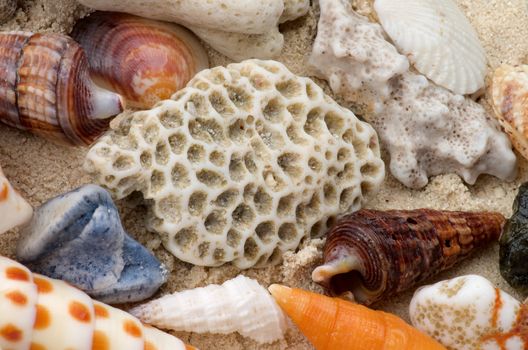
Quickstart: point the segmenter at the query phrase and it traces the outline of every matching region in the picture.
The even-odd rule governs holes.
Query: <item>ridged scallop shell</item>
[[[409,313],[413,325],[420,330],[430,335],[450,350],[489,350],[493,349],[502,350],[520,350],[528,348],[528,332],[526,325],[528,318],[528,307],[495,286],[483,277],[476,275],[467,275],[443,281],[418,289],[411,300]]]
[[[342,295],[351,292],[355,300],[364,304],[370,304],[390,295],[403,291],[433,275],[452,266],[478,248],[499,238],[505,219],[501,214],[488,212],[454,212],[419,209],[404,211],[393,210],[389,211],[362,210],[344,217],[329,231],[324,249],[324,265],[317,267],[313,272],[312,277],[314,281],[323,285],[334,295]]]
[[[374,6],[380,21],[384,29],[401,52],[407,55],[418,71],[439,85],[459,94],[471,94],[484,87],[484,80],[486,73],[486,54],[480,42],[477,34],[466,17],[452,0],[376,0]]]
[[[32,350],[61,349],[90,350],[190,350],[195,348],[187,346],[177,338],[147,326],[143,326],[140,321],[131,315],[91,299],[83,292],[62,281],[31,273],[27,268],[13,260],[0,256],[0,348],[12,350]]]
[[[494,111],[497,118],[512,142],[515,148],[524,158],[528,159],[528,65],[515,66],[503,65],[497,69],[494,73],[492,81],[491,93]]]
[[[184,87],[197,72],[209,67],[207,54],[197,38],[183,27],[173,24],[146,19],[131,15],[112,12],[97,12],[77,23],[71,35],[81,45],[87,54],[92,75],[98,83],[120,94],[127,99],[127,106],[146,109],[153,107],[159,101],[170,98],[174,93]]]
[[[212,285],[167,295],[133,309],[129,312],[144,322],[165,329],[202,333],[208,332],[213,333],[227,334],[237,332],[260,343],[269,343],[283,338],[286,327],[286,321],[284,315],[267,290],[256,281],[241,275],[220,285]]]
[[[1,167],[0,168],[0,234],[5,232],[15,227],[23,224],[27,222],[31,219],[33,213],[33,209],[14,189],[4,174]]]
[[[119,114],[123,109],[120,96],[96,86],[89,77],[87,60],[81,47],[67,36],[59,34],[36,34],[27,32],[0,33],[0,121],[8,125],[37,134],[59,143],[78,145],[89,145],[109,126],[109,117]]]

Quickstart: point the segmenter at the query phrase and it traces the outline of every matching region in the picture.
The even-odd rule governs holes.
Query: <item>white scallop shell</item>
[[[484,80],[486,73],[486,54],[480,42],[477,34],[466,17],[452,0],[376,0],[374,6],[380,21],[384,29],[401,52],[407,55],[417,70],[439,85],[459,94],[470,94],[476,92],[484,86]]]
[[[220,285],[209,285],[205,287],[188,290],[167,295],[132,309],[130,313],[138,318],[143,322],[162,328],[177,331],[184,331],[200,333],[213,333],[226,334],[237,332],[260,343],[269,343],[283,338],[286,327],[286,321],[285,316],[268,291],[256,281],[241,275]]]

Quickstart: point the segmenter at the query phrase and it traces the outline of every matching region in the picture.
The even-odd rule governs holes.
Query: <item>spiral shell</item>
[[[528,65],[515,66],[503,65],[496,70],[493,76],[492,82],[491,93],[494,111],[496,117],[508,135],[514,147],[524,158],[528,159]]]
[[[71,35],[86,51],[93,76],[97,82],[125,97],[129,106],[148,110],[161,100],[167,99],[177,91],[183,88],[198,71],[208,68],[208,56],[196,37],[184,28],[177,25],[146,19],[132,15],[109,12],[97,12],[78,22]]]
[[[501,214],[488,212],[455,212],[420,209],[407,211],[387,211],[361,210],[345,217],[329,232],[324,250],[324,265],[315,269],[312,275],[313,280],[327,288],[331,294],[340,295],[350,292],[359,303],[370,304],[390,295],[400,292],[453,265],[470,254],[473,250],[499,238],[505,219]]]
[[[8,125],[37,134],[60,143],[76,145],[89,145],[109,126],[108,118],[122,112],[123,106],[120,96],[96,86],[89,77],[87,60],[81,47],[67,36],[59,34],[36,34],[29,32],[9,32],[0,34],[0,121]]]

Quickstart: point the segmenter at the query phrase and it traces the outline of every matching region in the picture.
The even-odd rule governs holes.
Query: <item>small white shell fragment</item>
[[[459,94],[471,94],[483,88],[486,71],[486,54],[476,32],[466,17],[452,0],[376,0],[374,6],[381,24],[396,46],[401,52],[407,55],[417,70],[439,85]]]
[[[202,71],[170,100],[163,101],[151,110],[123,114],[114,119],[111,130],[94,145],[87,155],[85,170],[120,200],[135,191],[141,192],[151,208],[148,226],[162,236],[164,246],[180,260],[203,266],[218,266],[231,261],[240,269],[278,263],[285,251],[295,249],[304,237],[322,235],[334,217],[341,213],[360,209],[367,196],[376,192],[384,179],[384,164],[380,157],[377,136],[371,125],[359,120],[351,111],[340,106],[310,79],[295,75],[282,64],[274,61],[248,60],[240,63]]]
[[[36,316],[37,294],[37,287],[33,282],[33,278],[30,271],[23,266],[7,258],[0,256],[0,329],[6,333],[0,337],[0,348],[11,349],[29,349]]]
[[[294,20],[304,15],[309,11],[310,5],[310,0],[284,0],[284,10],[280,19],[280,24],[288,21]]]
[[[505,292],[497,288],[489,280],[477,275],[467,275],[444,281],[418,289],[410,302],[410,316],[413,326],[429,335],[451,350],[499,349],[508,350],[517,350],[524,349],[523,345],[519,347],[521,340],[516,333],[505,336],[506,348],[499,347],[494,337],[498,335],[502,337],[511,330],[516,323],[521,306],[520,302]]]
[[[5,232],[15,227],[28,222],[31,218],[33,214],[33,209],[13,188],[5,176],[0,166],[0,213],[2,213],[2,218],[0,221],[0,234]]]
[[[94,310],[93,303],[89,296],[83,292],[62,281],[53,279],[37,274],[33,274],[35,283],[38,288],[38,292],[37,315],[33,331],[32,342],[36,349],[38,344],[45,349],[63,349],[92,350],[92,339],[94,327]]]
[[[145,343],[145,350],[191,350],[195,348],[184,344],[182,341],[177,338],[148,325],[143,325],[143,331]]]
[[[517,66],[503,65],[496,70],[493,76],[491,89],[493,106],[496,117],[510,138],[514,146],[524,158],[528,159],[528,65]]]
[[[202,333],[208,332],[213,333],[227,334],[237,332],[260,343],[269,343],[283,338],[286,327],[286,318],[267,290],[256,281],[241,275],[220,285],[212,285],[167,295],[133,309],[129,312],[144,322],[165,329]]]

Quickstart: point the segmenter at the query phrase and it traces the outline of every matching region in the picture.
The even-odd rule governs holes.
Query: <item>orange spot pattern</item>
[[[107,318],[109,317],[109,313],[107,309],[100,305],[94,305],[94,308],[96,317],[103,318]]]
[[[11,324],[8,324],[1,329],[0,330],[0,335],[5,339],[8,341],[13,342],[17,342],[21,340],[23,336],[23,334],[22,330]]]
[[[53,291],[53,287],[51,283],[48,281],[39,277],[34,277],[34,283],[37,285],[38,293],[43,294],[49,293]]]
[[[7,279],[22,281],[29,281],[30,277],[28,273],[23,269],[18,267],[8,267],[6,270],[6,275]]]
[[[80,322],[87,323],[91,321],[91,316],[89,310],[89,308],[83,304],[79,302],[74,301],[69,303],[69,312],[71,316],[75,319]]]
[[[136,337],[138,338],[142,336],[142,331],[136,324],[136,323],[130,320],[126,320],[123,325],[125,332],[134,337]]]
[[[92,350],[108,350],[110,349],[108,337],[101,331],[98,330],[94,332],[93,337]]]
[[[157,350],[157,348],[150,342],[146,341],[144,346],[144,350]]]
[[[9,195],[9,191],[8,187],[6,183],[3,183],[2,188],[0,190],[0,202],[7,200]]]
[[[36,309],[36,321],[35,319],[34,329],[39,330],[45,329],[46,328],[50,326],[51,322],[50,314],[46,307],[43,306],[39,304],[37,304]]]
[[[5,295],[7,299],[8,299],[14,304],[18,306],[23,306],[27,304],[27,297],[22,293],[18,291],[14,291],[10,292]]]
[[[30,350],[47,350],[46,347],[40,344],[36,343],[31,343],[30,348]]]

